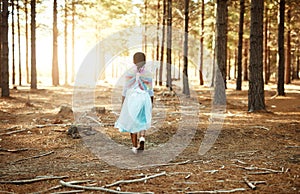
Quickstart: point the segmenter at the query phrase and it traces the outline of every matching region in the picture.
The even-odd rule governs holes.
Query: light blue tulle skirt
[[[115,124],[116,129],[118,127],[120,132],[126,132],[135,133],[140,132],[140,131],[149,129],[151,126],[152,110],[152,106],[151,99],[148,92],[142,90],[138,88],[133,88],[135,89],[129,89],[126,93],[126,97],[122,106],[122,109],[119,117]]]

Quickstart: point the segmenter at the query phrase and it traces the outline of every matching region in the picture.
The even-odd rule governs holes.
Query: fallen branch
[[[262,184],[267,184],[267,182],[265,181],[253,181],[254,186],[255,185]]]
[[[60,180],[60,182],[62,185],[67,187],[80,189],[89,190],[101,191],[105,192],[121,194],[139,194],[137,193],[146,194],[153,194],[153,192],[126,192],[118,191],[110,189],[109,189],[102,187],[95,187],[83,186],[70,184],[69,182],[65,182],[62,180]]]
[[[53,194],[65,194],[76,193],[85,192],[85,190],[73,190],[69,191],[64,191],[52,193]]]
[[[284,173],[284,168],[281,169],[281,171],[270,169],[266,168],[252,167],[254,166],[249,167],[239,166],[241,165],[236,165],[237,167],[247,170],[262,170],[262,172],[251,172],[247,174],[263,174],[278,173]]]
[[[190,160],[186,160],[186,161],[174,163],[159,164],[146,165],[144,166],[138,166],[132,169],[141,168],[150,167],[165,166],[180,165],[187,164],[191,162]]]
[[[1,133],[0,135],[10,135],[15,133],[19,133],[27,130],[29,129],[19,129],[21,130],[10,131],[5,133]]]
[[[44,193],[48,192],[52,190],[58,189],[64,187],[61,185],[57,185],[55,186],[54,186],[50,188],[37,192],[31,193],[33,194],[37,194]],[[78,181],[71,181],[68,183],[73,184],[84,183],[91,182],[91,180],[80,180]]]
[[[246,184],[253,190],[257,189],[255,188],[257,187],[246,178],[248,177],[245,177],[243,178]]]
[[[8,149],[0,148],[0,151],[10,152],[17,153],[15,152],[27,151],[28,149],[28,148],[14,149]]]
[[[64,127],[71,126],[71,124],[49,124],[45,125],[36,125],[34,126],[38,128],[51,127]]]
[[[269,131],[270,129],[263,126],[253,126],[249,128],[254,128],[263,129]]]
[[[50,151],[50,152],[45,153],[33,156],[21,159],[17,160],[11,163],[14,164],[18,162],[30,159],[37,158],[49,155],[53,153],[54,153],[54,151]]]
[[[202,172],[213,174],[219,171],[220,170],[207,170],[205,171]]]
[[[166,175],[166,174],[165,170],[164,172],[157,174],[152,175],[142,178],[130,180],[121,180],[111,184],[106,185],[103,187],[111,187],[116,185],[125,184],[131,183],[140,182],[154,178],[161,176]]]
[[[187,192],[187,194],[194,194],[203,193],[208,194],[223,193],[231,193],[241,191],[246,191],[246,189],[244,188],[235,188],[237,189],[225,190],[220,190],[204,191],[195,191]]]
[[[45,176],[41,177],[38,177],[31,179],[18,180],[6,181],[0,181],[0,184],[27,184],[39,181],[49,180],[56,179],[60,179],[67,178],[67,176]]]

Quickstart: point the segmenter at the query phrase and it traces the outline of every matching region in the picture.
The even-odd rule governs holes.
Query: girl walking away
[[[122,97],[122,107],[120,115],[118,119],[115,124],[115,128],[119,128],[119,131],[124,132],[129,132],[131,136],[132,145],[133,145],[132,149],[133,153],[137,153],[144,150],[145,138],[145,131],[151,127],[152,110],[153,96],[152,77],[152,73],[145,68],[146,59],[145,54],[141,52],[134,53],[133,60],[135,66],[128,71],[125,76],[125,84],[123,88]]]

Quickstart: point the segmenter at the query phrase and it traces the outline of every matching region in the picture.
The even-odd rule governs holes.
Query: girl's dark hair
[[[147,62],[144,61],[146,61],[146,57],[144,53],[140,52],[138,52],[134,54],[133,58],[134,64],[139,65],[143,65]]]

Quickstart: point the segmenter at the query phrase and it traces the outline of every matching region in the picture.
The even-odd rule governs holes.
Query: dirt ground
[[[193,87],[200,110],[199,114],[200,122],[196,124],[195,134],[188,146],[171,161],[167,163],[158,163],[146,168],[128,169],[122,169],[100,159],[84,143],[82,138],[74,139],[67,134],[67,130],[74,121],[74,116],[71,110],[73,87],[46,87],[36,90],[31,90],[26,87],[20,87],[16,90],[11,90],[11,98],[1,98],[0,105],[0,193],[105,193],[94,189],[105,188],[115,193],[130,192],[181,193],[220,193],[224,192],[245,193],[300,193],[300,81],[285,86],[286,96],[282,97],[276,95],[276,84],[270,84],[265,87],[266,112],[252,113],[247,113],[247,91],[234,91],[234,83],[229,83],[227,91],[227,103],[224,122],[220,133],[212,148],[202,156],[197,153],[210,121],[211,103],[211,95],[210,88],[202,86]],[[163,88],[156,88],[153,112],[153,126],[156,130],[146,137],[146,149],[150,150],[156,148],[168,140],[175,134],[182,119],[180,114],[175,114],[182,105],[177,95],[173,96]],[[130,149],[130,142],[129,135],[118,132],[113,126],[117,117],[109,104],[113,87],[105,86],[97,86],[95,96],[95,104],[100,107],[105,107],[105,111],[96,113],[107,136]],[[85,182],[72,183],[83,188],[73,188],[61,185],[61,179],[65,182],[89,180]],[[120,180],[138,180],[131,183],[110,184]],[[195,123],[181,126],[188,130],[193,127]],[[159,116],[163,107],[166,117]],[[109,155],[115,150],[108,150]]]

